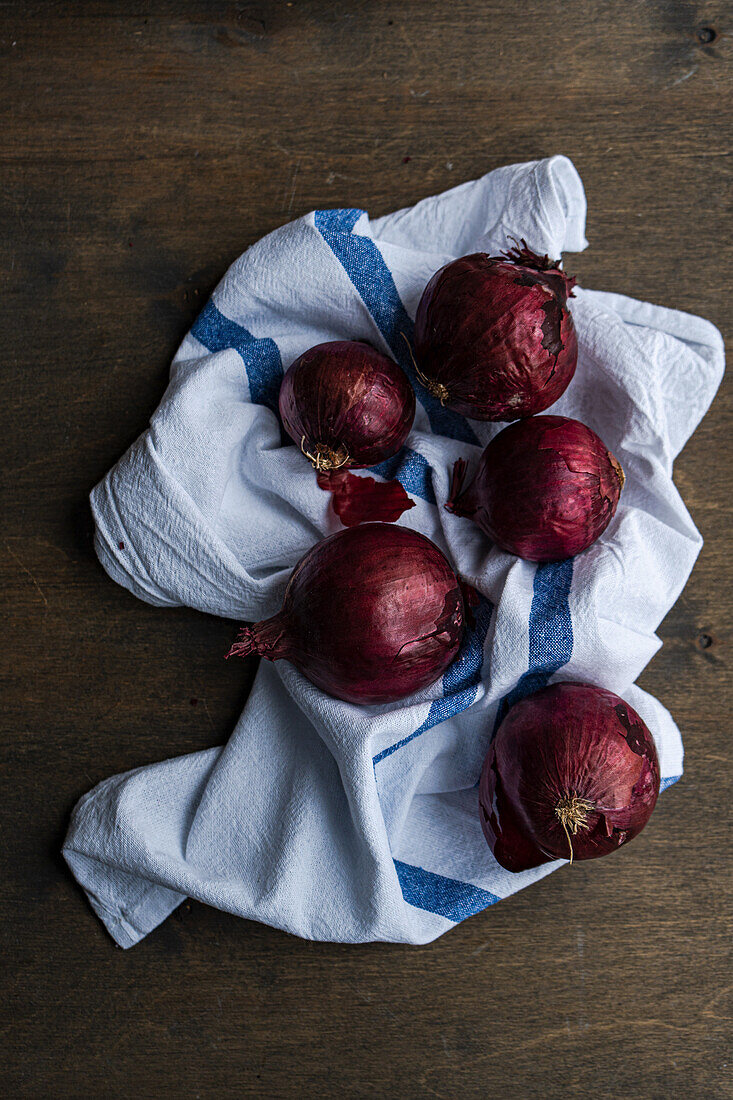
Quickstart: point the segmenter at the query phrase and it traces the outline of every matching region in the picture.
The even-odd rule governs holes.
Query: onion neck
[[[463,489],[467,470],[467,463],[465,459],[459,459],[454,463],[448,497],[444,506],[449,513],[463,517],[471,517],[476,510],[475,505],[469,500],[464,499],[468,491]]]
[[[238,637],[226,655],[226,660],[232,656],[241,657],[256,655],[272,661],[286,657],[290,650],[288,625],[282,611],[272,617],[242,629]]]
[[[520,242],[512,236],[510,240],[514,242],[513,247],[501,252],[499,258],[513,263],[521,267],[536,271],[545,276],[546,284],[559,295],[564,305],[568,297],[573,297],[573,288],[577,280],[565,274],[560,267],[560,261],[551,259],[547,253],[543,257],[531,250],[523,237]]]
[[[620,490],[622,490],[626,480],[624,472],[620,464],[613,454],[609,453],[609,458],[613,469],[619,481],[620,486]]]
[[[576,792],[569,795],[564,795],[555,806],[555,814],[564,830],[570,850],[570,864],[572,864],[574,856],[571,835],[575,836],[580,830],[588,828],[588,813],[594,809],[593,803],[580,797]]]

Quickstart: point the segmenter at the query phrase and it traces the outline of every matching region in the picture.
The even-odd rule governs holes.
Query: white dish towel
[[[656,739],[665,787],[681,776],[683,752],[679,732],[666,709],[632,684],[660,645],[654,631],[681,592],[702,542],[672,481],[672,463],[711,402],[724,368],[719,331],[703,319],[611,294],[578,289],[570,302],[581,347],[576,377],[552,411],[579,418],[595,429],[619,459],[628,477],[616,517],[599,542],[573,560],[538,567],[496,550],[474,524],[444,511],[451,466],[460,455],[474,460],[500,426],[467,421],[436,403],[419,384],[415,427],[401,456],[377,469],[377,476],[398,477],[417,504],[399,521],[430,536],[483,596],[458,659],[434,686],[394,706],[355,707],[321,693],[287,662],[261,663],[250,699],[227,744],[112,777],[83,797],[75,809],[63,853],[115,942],[131,947],[156,926],[187,896],[302,936],[321,940],[423,943],[560,866],[560,861],[514,876],[496,864],[484,840],[478,816],[476,783],[495,721],[510,702],[556,678],[594,682],[622,694],[648,723]],[[554,257],[585,248],[585,191],[570,160],[560,157],[507,167],[376,221],[359,209],[316,211],[270,234],[243,254],[224,277],[173,360],[170,383],[148,429],[92,493],[97,553],[110,576],[148,603],[164,607],[184,605],[237,620],[256,621],[277,611],[292,567],[314,542],[340,528],[307,460],[281,433],[276,410],[281,373],[307,347],[330,339],[363,338],[392,354],[415,380],[406,346],[420,294],[431,274],[450,259],[474,251],[499,252],[513,236]]]

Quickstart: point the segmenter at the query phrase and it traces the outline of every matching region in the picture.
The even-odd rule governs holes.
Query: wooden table
[[[19,3],[4,6],[2,127],[3,481],[3,817],[2,1094],[9,1097],[640,1097],[731,1097],[730,911],[730,624],[731,390],[726,387],[677,464],[675,480],[707,542],[692,578],[660,630],[665,646],[640,680],[671,709],[686,736],[686,777],[660,803],[652,825],[629,849],[608,860],[563,870],[422,948],[311,944],[188,902],[136,949],[115,949],[58,854],[71,808],[81,794],[111,773],[225,741],[248,691],[241,666],[221,662],[232,624],[186,610],[159,611],[137,601],[106,578],[93,555],[87,492],[140,432],[161,396],[171,355],[223,270],[246,246],[282,222],[318,206],[359,205],[378,215],[507,163],[564,152],[574,160],[588,189],[590,250],[570,263],[582,283],[701,313],[730,334],[733,260],[730,208],[732,6],[662,0],[645,3],[462,0],[245,2]]]

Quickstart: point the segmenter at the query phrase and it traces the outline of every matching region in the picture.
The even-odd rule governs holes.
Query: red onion
[[[290,366],[283,379],[279,399],[279,410],[286,431],[320,473],[347,467],[362,468],[374,465],[396,454],[403,445],[412,425],[415,411],[415,395],[408,379],[398,364],[365,342],[335,341],[320,344],[306,351]]]
[[[643,720],[623,699],[609,691],[582,683],[565,682],[552,685],[515,704],[502,722],[485,759],[480,784],[480,808],[484,833],[498,863],[514,873],[563,857],[584,860],[608,854],[636,837],[650,818],[659,793],[660,771],[653,739]]]
[[[577,336],[567,302],[576,281],[559,270],[559,262],[533,253],[525,243],[494,258],[482,252],[462,257],[441,268],[426,286],[417,310],[415,325],[415,351],[419,377],[431,393],[457,412],[478,420],[509,421],[535,414],[555,403],[571,381],[577,364]]]
[[[282,609],[274,617],[245,628],[227,656],[256,653],[270,660],[288,659],[321,689],[345,701],[364,704],[394,702],[436,681],[457,654],[464,629],[464,608],[458,580],[442,552],[427,537],[402,527],[377,523],[346,529],[317,544],[298,563],[286,589]]]
[[[470,517],[499,547],[524,559],[536,561],[560,560],[579,553],[593,543],[604,531],[614,516],[625,477],[618,462],[592,430],[575,419],[547,415],[530,418],[503,429],[485,448],[472,484],[461,492],[466,469],[465,460],[455,463],[450,496],[445,508],[456,515]]]

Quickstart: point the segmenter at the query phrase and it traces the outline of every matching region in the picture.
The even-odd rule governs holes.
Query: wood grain
[[[731,1097],[730,843],[731,391],[727,385],[677,464],[676,481],[707,543],[684,594],[659,630],[665,645],[640,681],[670,708],[685,733],[685,779],[662,799],[651,828],[615,858],[560,872],[423,947],[316,945],[189,903],[130,953],[114,948],[57,854],[71,807],[92,784],[115,772],[224,741],[248,691],[243,669],[221,661],[232,625],[186,610],[152,610],[110,583],[93,556],[86,494],[144,427],[162,392],[171,355],[212,287],[234,257],[268,230],[317,206],[359,205],[378,215],[506,163],[563,152],[572,157],[588,189],[590,250],[571,262],[582,283],[701,313],[730,335],[733,288],[731,165],[733,14],[731,4],[536,0],[286,2],[3,3],[0,243],[3,314],[2,542],[3,832],[2,1094],[11,1097],[601,1097]]]

